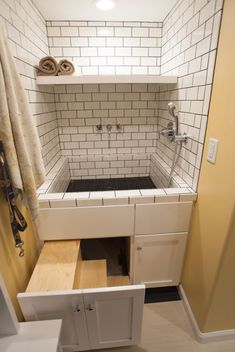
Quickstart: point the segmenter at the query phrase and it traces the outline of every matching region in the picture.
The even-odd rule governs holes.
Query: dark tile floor
[[[146,289],[145,298],[145,303],[150,303],[163,302],[180,300],[181,299],[179,295],[178,290],[176,286],[173,286],[169,287],[149,288]]]
[[[124,178],[102,179],[80,180],[71,180],[66,192],[86,192],[99,191],[120,190],[124,190],[143,189],[156,188],[150,177],[133,177],[131,178]]]

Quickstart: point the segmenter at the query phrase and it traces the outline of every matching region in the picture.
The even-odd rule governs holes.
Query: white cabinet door
[[[187,237],[187,233],[180,233],[176,234],[148,235],[139,236],[135,236],[134,255],[134,283],[137,284],[143,283],[148,287],[152,287],[171,286],[179,284]]]
[[[87,350],[89,349],[89,345],[86,322],[84,308],[82,290],[74,290],[72,291],[49,292],[25,293],[21,293],[17,296],[24,316],[27,321],[36,320],[64,319],[61,332],[61,344],[63,348],[63,352],[67,352]]]
[[[130,286],[103,288],[76,290],[72,291],[25,293],[21,293],[17,296],[26,321],[37,320],[63,319],[61,335],[61,344],[63,348],[63,352],[70,352],[94,349],[133,345],[139,342],[141,334],[145,288],[145,285]]]
[[[90,344],[92,349],[98,349],[132,345],[137,344],[140,340],[142,323],[145,287],[144,285],[139,285],[135,286],[130,286],[83,290],[84,294],[84,299]]]

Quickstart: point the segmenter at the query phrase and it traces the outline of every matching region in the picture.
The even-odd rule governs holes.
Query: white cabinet
[[[179,284],[185,249],[187,236],[187,233],[172,233],[168,234],[146,235],[139,236],[135,236],[134,247],[134,284],[144,283],[148,287],[152,287],[171,286]]]
[[[140,339],[141,331],[144,299],[145,287],[142,285],[130,286],[90,289],[76,290],[53,292],[22,293],[17,296],[22,310],[26,320],[37,320],[63,318],[63,323],[61,338],[61,342],[64,352],[78,351],[92,349],[114,347],[132,345],[138,343]]]
[[[94,289],[84,290],[84,301],[86,309],[86,315],[89,337],[92,349],[97,349],[115,347],[137,344],[140,340],[142,321],[144,298],[144,286],[128,286],[105,289]]]
[[[18,299],[24,316],[27,321],[38,320],[63,319],[63,322],[60,341],[63,347],[63,352],[85,350],[89,349],[88,335],[86,325],[85,312],[84,308],[82,290],[77,290],[75,291],[63,291],[28,293],[22,293],[18,294]]]

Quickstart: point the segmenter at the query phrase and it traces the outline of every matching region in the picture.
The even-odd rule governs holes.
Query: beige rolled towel
[[[58,73],[59,69],[59,65],[55,59],[51,56],[46,56],[39,61],[39,65],[37,66],[36,67],[37,70],[37,74],[41,76],[48,76],[48,75],[52,76],[56,76]]]
[[[72,63],[69,61],[65,59],[61,59],[63,60],[60,60],[59,65],[59,70],[58,75],[70,75],[74,73],[75,69],[73,63]]]

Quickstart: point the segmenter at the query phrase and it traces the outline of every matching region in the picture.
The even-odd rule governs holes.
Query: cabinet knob
[[[89,304],[86,309],[88,311],[93,311],[94,309],[94,305],[93,304]]]
[[[73,312],[78,313],[76,312],[80,312],[80,306],[78,305],[76,305],[73,310]]]
[[[139,244],[139,246],[137,246],[137,250],[140,251],[142,250],[142,248]]]

